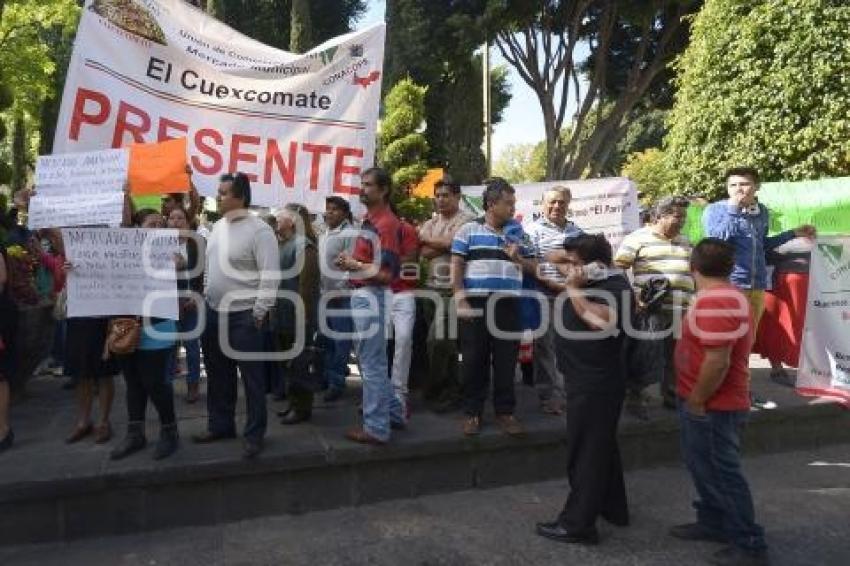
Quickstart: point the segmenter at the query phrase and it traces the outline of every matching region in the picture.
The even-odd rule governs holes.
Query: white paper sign
[[[183,0],[125,0],[119,9],[109,8],[110,3],[86,0],[75,39],[54,141],[54,152],[69,152],[117,147],[136,142],[154,142],[186,136],[194,181],[202,195],[215,196],[220,174],[241,171],[251,178],[253,204],[278,208],[289,202],[300,202],[312,210],[324,210],[325,198],[335,193],[359,207],[359,172],[373,164],[382,79],[385,27],[382,23],[332,39],[303,54],[289,53],[260,43],[232,29]]]
[[[831,397],[850,407],[850,315],[850,235],[849,236],[819,237],[812,252],[806,316],[801,351],[801,359],[796,386],[801,394]]]
[[[180,251],[178,230],[157,229],[67,228],[62,230],[67,259],[74,266],[68,275],[67,286],[68,294],[67,299],[68,317],[130,315],[179,319],[174,255]]]
[[[29,229],[91,225],[119,226],[123,217],[123,186],[126,181],[129,161],[129,151],[124,148],[71,154],[40,156],[37,161],[35,180],[37,192],[30,202],[28,220]]]
[[[568,181],[552,181],[513,185],[516,191],[516,217],[525,225],[538,219],[542,214],[541,204],[543,195],[547,189],[556,186],[567,186],[572,194],[568,215],[569,219],[584,231],[591,233],[603,233],[611,244],[615,251],[625,235],[639,228],[638,202],[636,186],[630,179],[617,177],[596,179]],[[483,191],[483,186],[466,186],[461,188],[464,195],[481,198]]]

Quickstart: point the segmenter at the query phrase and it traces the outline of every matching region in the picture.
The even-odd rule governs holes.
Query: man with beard
[[[362,173],[360,200],[368,209],[361,228],[362,235],[357,239],[352,255],[344,252],[339,255],[336,262],[338,268],[351,272],[351,309],[357,340],[356,349],[361,368],[363,387],[363,426],[347,431],[346,438],[355,442],[382,446],[390,440],[390,428],[404,428],[404,416],[401,403],[393,393],[392,384],[389,378],[386,348],[386,310],[388,306],[388,287],[399,272],[400,222],[390,209],[391,180],[387,172],[379,168],[371,168]]]

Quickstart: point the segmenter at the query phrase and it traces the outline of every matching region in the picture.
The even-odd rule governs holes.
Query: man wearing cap
[[[534,380],[544,413],[562,414],[565,402],[564,376],[557,366],[554,345],[556,332],[553,322],[554,302],[557,291],[548,287],[547,282],[563,283],[563,276],[554,265],[543,260],[550,251],[563,249],[565,240],[581,235],[582,231],[572,222],[566,219],[572,192],[566,186],[553,186],[544,192],[542,200],[542,216],[528,226],[526,230],[540,264],[538,274],[548,296],[549,322],[545,333],[534,341],[533,350]]]
[[[435,319],[435,304],[425,301],[425,317],[431,320],[427,343],[429,363],[429,378],[425,388],[425,397],[437,411],[451,410],[459,406],[461,398],[457,364],[457,344],[447,336],[450,305],[452,294],[450,273],[451,269],[451,245],[454,235],[461,226],[473,220],[472,216],[460,210],[461,187],[450,176],[446,175],[435,184],[434,197],[436,215],[422,225],[419,231],[420,256],[428,261],[427,288],[440,294],[443,308],[441,324]]]

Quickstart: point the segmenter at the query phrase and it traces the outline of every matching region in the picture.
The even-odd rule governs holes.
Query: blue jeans
[[[187,384],[198,383],[200,380],[200,367],[201,363],[200,342],[199,337],[191,340],[182,339],[182,344],[186,351],[186,357],[188,373],[186,379]],[[196,309],[181,311],[180,317],[177,323],[178,332],[184,333],[195,331],[198,323],[198,314]],[[178,350],[175,348],[170,356],[166,373],[167,378],[169,382],[173,379]]]
[[[763,528],[755,522],[754,507],[750,490],[741,468],[739,432],[747,420],[748,411],[708,411],[705,416],[694,415],[688,411],[684,402],[679,400],[679,412],[681,427],[681,444],[683,456],[694,482],[699,498],[693,505],[696,509],[698,523],[707,529],[724,534],[730,543],[750,552],[759,552],[766,549]]]
[[[348,374],[348,363],[352,345],[351,339],[338,339],[322,336],[322,344],[324,348],[324,359],[325,379],[329,389],[344,389],[346,385],[346,378]],[[327,327],[335,332],[350,334],[353,330],[353,325],[350,313],[343,316],[327,316]],[[351,307],[351,297],[336,297],[327,301],[327,308],[344,310],[348,311]]]
[[[393,393],[392,385],[388,373],[388,364],[386,348],[386,303],[389,291],[382,287],[364,287],[354,291],[351,298],[352,318],[357,337],[357,353],[360,364],[363,389],[363,416],[364,430],[378,440],[388,441],[390,436],[390,421],[404,423],[403,409],[400,401]]]
[[[237,399],[237,370],[242,379],[246,402],[246,421],[243,435],[247,440],[259,441],[264,437],[267,425],[266,392],[268,362],[239,360],[228,357],[223,351],[219,338],[219,326],[227,323],[230,346],[238,352],[250,352],[255,353],[267,351],[267,328],[256,328],[251,310],[223,313],[207,308],[207,324],[202,338],[208,385],[207,398],[208,420],[208,431],[214,434],[235,434],[235,411]]]

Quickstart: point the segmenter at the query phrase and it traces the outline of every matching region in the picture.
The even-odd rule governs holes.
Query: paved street
[[[554,517],[566,494],[565,480],[486,490],[461,492],[295,516],[282,516],[211,527],[179,529],[139,535],[86,540],[72,543],[0,548],[0,564],[7,566],[44,566],[277,565],[523,565],[575,564],[588,565],[663,565],[700,564],[718,545],[680,542],[666,536],[667,526],[689,520],[690,484],[682,468],[675,467],[631,472],[627,479],[633,513],[633,526],[623,530],[601,523],[602,545],[594,548],[567,546],[541,539],[533,534],[533,522]],[[759,518],[766,527],[774,565],[846,565],[850,559],[850,445],[844,444],[811,451],[769,455],[748,459],[745,466],[754,490]]]

